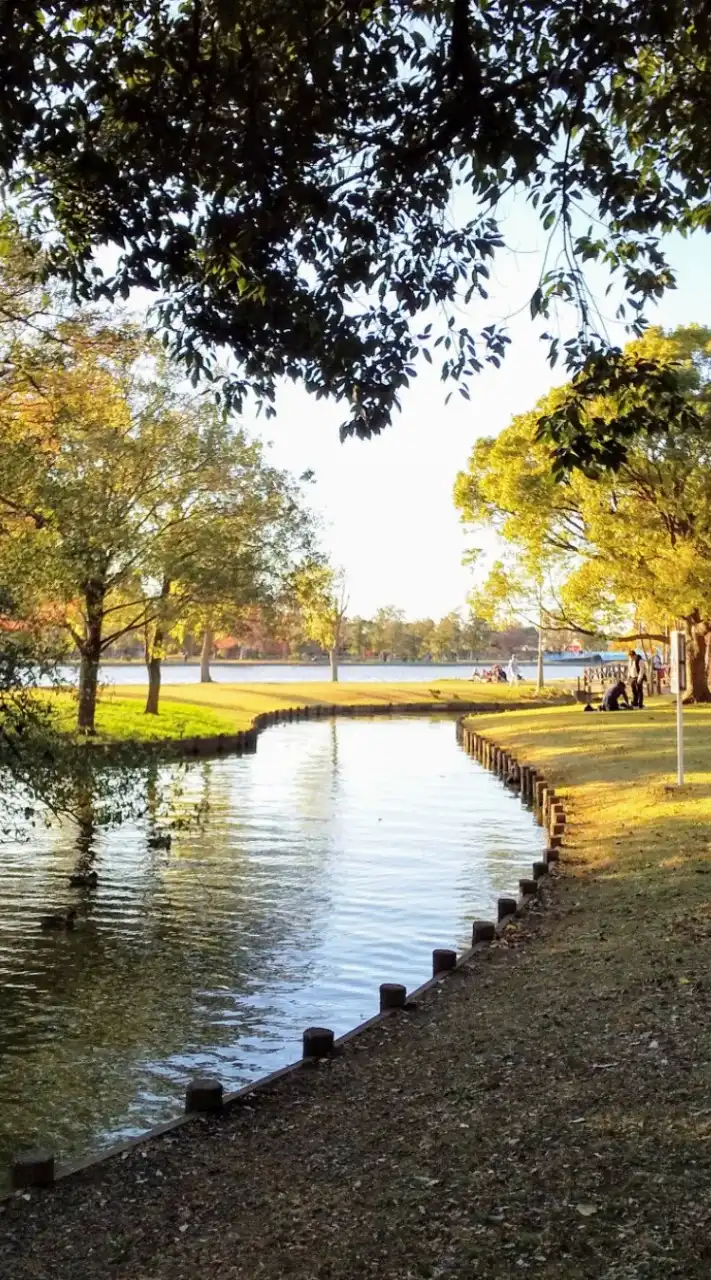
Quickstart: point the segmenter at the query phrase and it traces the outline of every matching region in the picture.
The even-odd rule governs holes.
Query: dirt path
[[[553,901],[425,999],[417,1011],[397,1016],[359,1039],[339,1060],[281,1085],[271,1097],[213,1124],[200,1122],[28,1202],[17,1198],[0,1211],[0,1274],[8,1279],[118,1277],[122,1280],[228,1279],[421,1280],[532,1276],[573,1280],[638,1280],[711,1276],[711,978],[708,961],[711,932],[711,868],[703,835],[686,860],[658,858],[617,864],[586,853],[599,800],[571,788],[574,820],[566,870],[551,889]]]

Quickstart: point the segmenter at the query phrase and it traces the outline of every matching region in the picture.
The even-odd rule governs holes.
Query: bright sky
[[[277,419],[265,423],[246,417],[249,428],[273,443],[272,460],[297,472],[313,468],[317,481],[310,489],[311,501],[324,519],[327,548],[334,562],[346,570],[350,595],[350,615],[371,616],[380,605],[401,607],[410,618],[440,616],[463,605],[472,584],[472,570],[461,567],[467,540],[452,503],[452,487],[457,471],[464,467],[475,438],[499,432],[515,413],[529,409],[550,386],[564,379],[558,368],[552,372],[546,361],[546,349],[528,315],[527,301],[533,291],[541,265],[533,222],[517,214],[517,252],[501,258],[491,279],[490,304],[472,304],[468,314],[471,329],[526,308],[508,324],[512,342],[501,370],[488,369],[472,382],[470,403],[455,393],[445,408],[446,387],[440,382],[436,367],[427,367],[403,397],[402,415],[391,430],[372,440],[338,442],[338,426],[345,414],[342,406],[315,401],[298,387],[286,387],[279,400]],[[650,320],[665,327],[711,321],[711,257],[706,237],[684,242],[679,236],[668,243],[667,251],[678,278],[678,289],[666,297]],[[481,533],[475,543],[493,553],[496,544],[491,534]],[[616,341],[626,341],[620,327],[611,332]]]

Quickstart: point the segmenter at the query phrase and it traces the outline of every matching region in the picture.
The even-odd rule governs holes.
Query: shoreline
[[[196,755],[244,749],[244,735],[266,728],[270,716],[317,718],[325,714],[359,715],[397,714],[415,708],[420,715],[445,710],[450,714],[487,706],[502,707],[573,703],[573,694],[563,685],[550,686],[540,695],[532,686],[478,685],[462,680],[432,682],[343,682],[297,681],[245,683],[215,682],[207,685],[165,684],[162,690],[160,715],[145,715],[145,687],[127,684],[102,695],[97,706],[97,734],[86,737],[75,733],[75,704],[67,692],[56,695],[62,726],[80,747],[110,752],[131,745],[143,750]]]
[[[460,668],[468,669],[497,664],[506,666],[508,660],[494,655],[470,660],[420,660],[394,659],[386,661],[374,659],[341,659],[338,664],[339,668],[346,667],[381,668],[400,667],[421,669]],[[308,661],[300,659],[225,659],[212,659],[210,667],[252,667],[271,666],[331,670],[328,660]],[[573,666],[598,665],[576,657],[560,658],[544,658],[544,663],[549,666]],[[181,667],[199,668],[201,664],[199,657],[186,660],[171,657],[162,660],[162,668]],[[111,658],[101,665],[144,668],[146,663],[143,659]],[[537,660],[533,658],[519,658],[519,665],[535,667]],[[78,659],[68,659],[61,665],[78,669],[80,665]]]

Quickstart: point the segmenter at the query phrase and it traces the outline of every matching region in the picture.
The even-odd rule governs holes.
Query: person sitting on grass
[[[624,681],[620,680],[608,687],[603,696],[600,708],[601,711],[620,711],[620,700],[622,700],[625,709],[630,709],[630,706],[626,691],[626,686]]]

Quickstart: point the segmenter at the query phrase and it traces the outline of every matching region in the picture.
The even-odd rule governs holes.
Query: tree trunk
[[[203,638],[200,661],[200,683],[209,683],[213,681],[210,672],[210,664],[213,648],[214,638],[212,629],[208,626],[206,626],[203,634]]]
[[[145,709],[145,714],[157,715],[159,710],[159,702],[161,683],[161,659],[163,640],[162,629],[156,628],[152,645],[146,644],[146,662],[148,677],[148,691]]]
[[[338,667],[338,647],[334,646],[329,653],[331,673],[331,682],[338,682],[339,678]]]
[[[538,631],[538,642],[537,669],[536,690],[539,691],[543,690],[545,682],[544,679],[544,672],[543,659],[544,655],[543,640],[543,630],[539,624]]]
[[[84,640],[80,650],[79,691],[77,725],[79,730],[91,735],[95,734],[95,719],[101,649],[104,587],[91,582],[85,591],[85,629]]]
[[[686,653],[687,687],[685,702],[711,702],[711,692],[709,688],[707,663],[706,659],[707,637],[709,633],[709,623],[700,619],[697,610],[695,613],[684,619],[684,625],[686,640]]]

